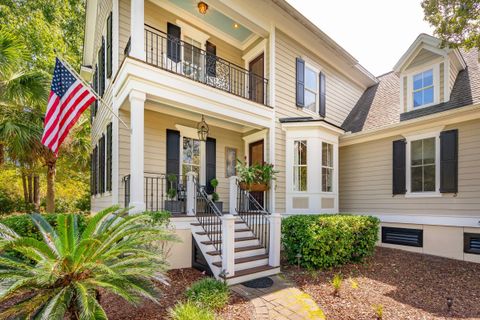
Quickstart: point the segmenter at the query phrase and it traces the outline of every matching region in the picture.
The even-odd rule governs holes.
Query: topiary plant
[[[107,316],[97,300],[99,289],[118,295],[130,303],[139,303],[144,297],[156,301],[158,294],[152,280],[161,278],[166,266],[165,260],[160,253],[148,249],[148,244],[160,239],[169,240],[170,236],[163,227],[149,225],[150,217],[147,213],[128,215],[128,208],[118,211],[118,207],[114,206],[104,210],[92,217],[83,232],[79,230],[77,216],[61,214],[57,215],[57,227],[53,228],[42,215],[34,214],[30,216],[42,235],[43,241],[30,237],[22,237],[6,225],[0,224],[0,280],[5,289],[0,295],[0,304],[11,299],[16,302],[0,313],[0,319],[14,318],[71,319],[106,319]],[[12,251],[22,254],[33,264],[10,258],[4,251]]]

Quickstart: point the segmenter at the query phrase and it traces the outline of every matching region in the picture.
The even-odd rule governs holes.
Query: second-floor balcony
[[[218,57],[207,44],[205,50],[201,48],[201,44],[192,39],[186,39],[182,40],[166,33],[149,25],[145,25],[144,35],[145,49],[145,62],[149,64],[192,80],[255,102],[264,105],[268,105],[268,81],[264,76],[263,60],[258,62],[259,67],[257,73],[254,64],[250,71],[225,59]],[[124,51],[126,56],[130,54],[130,39]]]

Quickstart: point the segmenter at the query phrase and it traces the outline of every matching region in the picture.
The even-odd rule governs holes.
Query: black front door
[[[264,140],[260,140],[249,145],[249,165],[251,166],[257,164],[263,164],[264,162]],[[250,192],[250,193],[259,203],[263,208],[264,206],[264,192]]]

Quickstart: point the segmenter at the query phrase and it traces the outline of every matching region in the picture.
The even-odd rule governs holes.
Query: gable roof
[[[345,130],[354,133],[378,128],[434,113],[440,112],[473,104],[480,103],[480,66],[478,58],[478,49],[473,49],[469,51],[459,50],[462,60],[465,62],[466,68],[460,71],[456,79],[452,89],[449,101],[424,108],[407,112],[402,112],[400,104],[400,90],[399,86],[400,82],[398,73],[391,72],[377,78],[381,81],[376,85],[369,87],[360,98],[342,125]]]

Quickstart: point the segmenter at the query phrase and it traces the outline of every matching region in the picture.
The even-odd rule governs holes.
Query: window
[[[294,173],[293,182],[293,191],[307,191],[307,140],[301,140],[299,141],[294,141],[294,152],[293,175]]]
[[[423,139],[411,141],[411,159],[410,163],[411,169],[411,192],[436,192],[436,137]]]
[[[201,43],[189,37],[185,36],[184,39],[184,71],[185,75],[190,76],[197,79],[200,73],[199,72],[201,68],[200,64],[201,50]]]
[[[305,68],[305,108],[316,113],[317,109],[318,82],[318,75],[317,71],[306,65]]]
[[[322,192],[333,192],[333,145],[328,143],[323,142],[322,145]]]
[[[429,70],[413,75],[413,104],[414,108],[430,104],[434,102],[434,96],[433,73],[433,69],[429,69]]]
[[[183,152],[181,168],[182,170],[182,175],[192,171],[196,173],[198,178],[200,178],[200,168],[201,164],[200,147],[200,140],[195,139],[186,137],[183,137]]]

